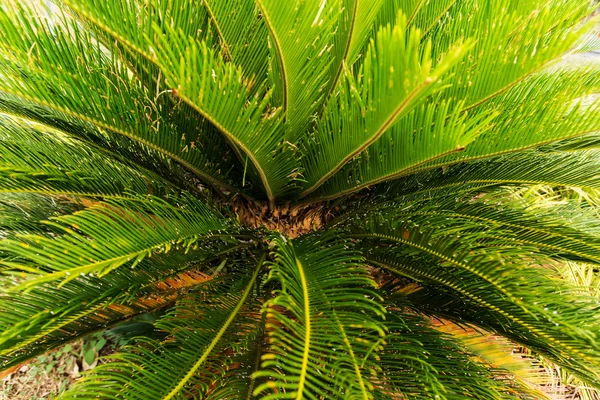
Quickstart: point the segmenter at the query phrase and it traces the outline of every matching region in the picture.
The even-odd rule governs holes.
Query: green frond
[[[416,210],[406,215],[386,215],[369,217],[365,227],[353,225],[350,237],[367,239],[367,260],[396,274],[403,275],[432,286],[432,292],[422,295],[419,301],[433,314],[437,313],[435,296],[441,296],[439,311],[443,317],[449,309],[450,314],[508,336],[512,339],[547,355],[560,364],[576,372],[589,382],[597,384],[599,375],[598,348],[592,343],[598,334],[595,304],[589,297],[578,295],[552,271],[552,261],[537,251],[536,240],[540,242],[561,240],[576,246],[577,241],[567,236],[556,238],[542,232],[530,231],[531,243],[517,235],[511,237],[513,226],[496,226],[480,221],[459,220],[442,215],[428,215],[421,218]],[[472,309],[463,316],[456,309],[459,302]],[[443,304],[443,296],[450,296],[452,306]],[[525,225],[535,225],[530,221],[521,221]],[[507,213],[497,210],[498,217]]]
[[[387,190],[393,195],[400,196],[410,194],[418,196],[436,192],[444,195],[444,191],[469,190],[476,187],[519,186],[535,185],[566,186],[587,190],[598,189],[600,176],[596,173],[598,166],[598,151],[594,150],[545,152],[530,150],[517,153],[494,157],[464,164],[457,164],[447,167],[419,173],[388,185]]]
[[[507,338],[486,331],[478,327],[469,326],[465,324],[458,324],[445,319],[435,318],[432,322],[432,327],[445,335],[449,335],[451,339],[463,345],[477,359],[482,361],[494,369],[504,371],[504,373],[498,372],[503,378],[507,378],[515,383],[514,387],[520,386],[520,390],[537,399],[551,400],[549,395],[545,391],[553,378],[542,367],[540,360],[531,355],[523,348]]]
[[[60,24],[35,16],[33,10],[6,6],[0,11],[0,23],[4,28],[0,37],[0,48],[2,52],[2,80],[0,84],[0,92],[21,100],[21,104],[11,106],[15,108],[33,106],[59,113],[137,142],[185,166],[205,181],[218,187],[228,187],[229,178],[224,174],[231,169],[231,157],[227,156],[227,145],[219,142],[211,125],[204,121],[192,110],[173,103],[169,93],[152,92],[119,60],[117,50],[102,44],[92,35],[66,16],[59,18]],[[16,111],[20,114],[33,114],[26,111]]]
[[[163,31],[174,28],[180,30],[185,34],[198,40],[205,40],[214,41],[216,34],[210,23],[210,15],[205,7],[194,6],[190,3],[183,3],[176,1],[129,1],[125,2],[113,1],[83,0],[63,0],[62,2],[74,16],[106,46],[110,48],[114,47],[118,49],[118,53],[139,78],[144,86],[157,93],[167,89],[160,78],[159,70],[155,64],[147,44],[146,38],[153,36],[156,24]]]
[[[554,142],[540,148],[545,151],[563,151],[568,152],[568,151],[591,150],[596,150],[600,149],[600,132],[594,132],[588,134],[571,138],[556,142]]]
[[[560,395],[566,389],[570,392],[574,392],[583,400],[595,400],[600,393],[600,389],[584,382],[568,370],[562,368],[549,360],[539,356],[539,354],[530,352],[532,356],[537,356],[552,379],[552,389],[551,394]],[[600,298],[600,277],[593,270],[597,267],[591,264],[568,262],[557,264],[557,269],[561,276],[575,286],[577,291],[596,298]],[[559,381],[562,387],[557,384]]]
[[[473,110],[477,113],[486,111],[489,107],[497,113],[497,117],[492,122],[493,128],[484,132],[466,148],[464,152],[446,157],[432,163],[425,168],[473,160],[537,147],[561,140],[578,137],[600,130],[600,101],[591,99],[589,95],[600,91],[600,77],[597,66],[572,69],[559,72],[547,72],[536,75],[506,93],[494,101]]]
[[[188,181],[186,169],[181,165],[139,142],[134,141],[124,136],[108,131],[101,130],[86,122],[78,120],[58,111],[42,108],[31,102],[0,92],[0,112],[6,115],[6,118],[15,120],[24,126],[32,125],[42,130],[56,132],[57,136],[84,142],[108,158],[132,164],[140,171],[149,174],[157,174],[174,186],[194,191],[196,186]]]
[[[135,314],[166,306],[172,301],[172,295],[165,292],[157,294],[155,288],[164,289],[155,281],[193,267],[194,263],[237,248],[221,240],[202,241],[226,225],[203,204],[188,198],[170,199],[178,208],[157,198],[137,198],[99,203],[72,215],[62,215],[41,223],[31,220],[21,233],[16,231],[0,242],[2,250],[3,277],[0,283],[3,293],[0,297],[0,349],[3,369],[24,361],[37,354]],[[49,226],[52,232],[45,232],[36,226]]]
[[[173,252],[155,256],[139,263],[134,270],[116,270],[104,277],[82,276],[59,287],[54,283],[41,284],[24,293],[4,293],[0,299],[0,327],[3,331],[0,335],[0,369],[5,369],[23,362],[37,355],[98,330],[111,326],[140,314],[171,306],[175,300],[195,286],[202,285],[214,278],[214,274],[208,275],[197,271],[200,262],[210,261],[215,251],[215,246],[202,246],[185,254]],[[14,286],[15,278],[6,277],[1,280],[2,288]],[[230,251],[226,248],[219,253],[225,255]]]
[[[395,307],[388,313],[385,324],[388,331],[384,348],[380,355],[380,363],[383,367],[379,384],[376,390],[375,398],[380,399],[400,398],[421,399],[535,399],[527,394],[528,390],[515,384],[510,373],[494,367],[477,358],[473,352],[449,335],[440,333],[432,327],[430,321],[407,312],[404,304],[391,302],[387,307]]]
[[[209,400],[228,400],[249,399],[253,398],[252,394],[256,386],[260,380],[253,374],[260,369],[261,357],[267,347],[266,338],[266,314],[263,312],[259,322],[255,324],[256,329],[248,333],[245,339],[245,347],[238,350],[230,357],[231,362],[227,369],[215,384],[216,388],[206,393],[204,399]]]
[[[446,72],[461,59],[469,45],[459,43],[445,54],[442,60],[431,58],[431,42],[424,46],[420,46],[420,34],[418,30],[406,27],[406,16],[400,13],[395,25],[382,28],[371,42],[363,63],[355,76],[350,71],[346,71],[346,77],[339,92],[327,102],[322,118],[317,122],[316,130],[313,137],[309,138],[305,144],[305,168],[306,188],[300,196],[306,196],[314,191],[337,172],[354,157],[358,155],[379,139],[400,119],[422,102],[426,97],[443,88]]]
[[[244,314],[259,311],[256,302],[249,299],[258,275],[263,265],[264,256],[257,264],[252,275],[216,289],[216,293],[209,296],[205,293],[192,293],[180,300],[174,308],[156,322],[154,326],[167,334],[163,341],[139,338],[135,346],[127,346],[123,352],[107,357],[112,361],[97,368],[84,377],[80,383],[59,397],[61,399],[101,398],[112,399],[181,399],[190,396],[198,396],[208,391],[214,379],[218,378],[227,365],[226,353],[235,349],[237,343],[244,340],[244,334],[254,329],[250,322],[253,317]]]
[[[62,196],[46,196],[33,193],[2,193],[0,196],[0,237],[3,238],[9,237],[14,238],[16,234],[23,234],[37,232],[45,232],[52,231],[52,227],[39,223],[40,221],[77,211],[84,207],[73,200]]]
[[[127,331],[129,344],[101,362],[57,398],[142,400],[339,399],[541,400],[554,395],[553,387],[581,388],[582,399],[591,400],[600,388],[600,97],[600,68],[588,53],[599,45],[589,0],[38,0],[38,5],[6,0],[0,6],[0,377],[10,374],[35,357],[91,334]]]
[[[204,0],[203,5],[210,17],[211,24],[217,33],[225,58],[240,66],[245,77],[259,83],[268,77],[269,58],[269,48],[267,43],[268,31],[260,16],[258,6],[254,1],[238,0],[224,2],[216,0]],[[260,85],[255,85],[254,90],[260,89]]]
[[[148,18],[140,28],[135,7],[125,10],[126,18],[119,17],[111,18],[114,12],[123,7],[107,5],[96,7],[96,1],[91,1],[83,5],[74,5],[74,9],[119,41],[159,68],[165,77],[171,93],[180,98],[218,129],[241,153],[242,163],[249,160],[271,203],[277,195],[285,193],[290,177],[295,177],[297,166],[290,151],[281,151],[280,142],[283,138],[278,127],[280,123],[275,109],[269,109],[270,97],[263,88],[265,77],[245,76],[245,72],[231,63],[226,63],[220,54],[212,48],[212,35],[204,39],[194,31],[181,26],[189,27],[189,20],[173,18],[168,25],[163,23],[154,16]],[[225,22],[224,10],[207,2],[205,12],[211,18],[222,40],[229,40],[225,37],[238,38],[237,50],[239,59],[233,58],[233,62],[240,62],[242,67],[252,67],[259,54],[250,54],[244,44],[248,37],[241,37],[232,21]],[[250,29],[265,31],[255,22],[245,26]],[[181,7],[183,16],[188,7]],[[145,30],[139,37],[139,29]],[[228,58],[233,56],[224,50]]]
[[[129,197],[134,193],[164,196],[171,185],[156,174],[143,172],[134,164],[112,160],[102,153],[80,141],[60,136],[58,132],[50,130],[42,131],[37,127],[5,119],[0,119],[0,191],[6,193],[35,193],[48,195],[95,196],[107,198]]]
[[[465,36],[475,39],[475,43],[462,62],[453,69],[456,79],[444,96],[465,100],[467,109],[495,98],[571,50],[583,33],[590,29],[593,23],[580,26],[582,19],[591,12],[591,4],[584,0],[553,0],[545,2],[534,0],[511,0],[502,2],[457,1],[448,12],[443,14],[435,26],[426,37],[434,42],[433,57],[440,57],[456,40]]]
[[[577,289],[590,295],[597,298],[600,298],[600,276],[593,270],[597,267],[593,264],[578,262],[565,262],[557,265],[556,267],[562,277],[574,284]]]
[[[375,26],[380,27],[394,22],[399,11],[402,11],[408,18],[408,25],[417,27],[425,35],[438,23],[440,22],[451,7],[460,2],[467,3],[463,0],[440,0],[436,1],[426,0],[386,0],[383,6],[378,13]]]
[[[369,31],[373,29],[373,25],[380,9],[387,2],[383,0],[368,1],[364,0],[341,0],[342,11],[336,33],[333,37],[334,45],[333,44],[334,59],[331,65],[331,75],[329,85],[330,95],[337,89],[339,81],[344,78],[344,70],[352,66],[359,56],[362,48],[368,40],[369,36]]]
[[[402,176],[421,166],[453,153],[459,153],[479,135],[489,127],[491,117],[481,120],[482,115],[467,119],[467,114],[460,112],[460,105],[455,106],[448,103],[431,103],[416,108],[399,121],[363,153],[352,160],[320,187],[308,200],[313,201],[322,201],[344,196],[370,186]]]
[[[536,357],[547,359],[576,376],[588,385],[598,388],[598,369],[592,349],[587,348],[589,342],[595,342],[590,338],[581,339],[590,332],[583,328],[579,328],[580,338],[572,339],[573,333],[564,335],[562,340],[557,338],[553,339],[548,334],[545,338],[536,337],[537,333],[532,334],[531,327],[533,323],[527,323],[528,327],[520,326],[511,321],[513,317],[508,316],[514,312],[506,305],[501,305],[497,302],[490,305],[476,305],[481,300],[464,300],[471,295],[465,292],[459,293],[447,288],[456,283],[441,277],[435,277],[446,281],[440,286],[432,283],[428,284],[425,277],[422,284],[423,288],[409,297],[411,301],[419,312],[452,320],[458,323],[481,327],[487,330],[506,337],[532,350]],[[545,321],[535,321],[536,325],[546,324],[556,326],[561,323],[540,315]],[[572,312],[576,309],[585,308],[585,301],[580,301],[578,307],[564,312]],[[502,307],[502,312],[489,310],[495,304]],[[588,355],[584,356],[576,351],[575,348],[586,349]],[[591,321],[587,326],[596,325],[598,321]],[[571,331],[573,327],[567,327],[564,331]],[[464,276],[458,275],[458,279],[465,280]],[[578,316],[584,320],[587,316]],[[488,297],[494,297],[491,292]],[[590,311],[588,306],[585,311]]]
[[[83,275],[104,276],[118,268],[128,267],[132,269],[147,257],[172,251],[186,252],[200,240],[209,238],[226,228],[225,222],[215,213],[199,201],[190,198],[172,199],[174,203],[179,203],[179,208],[156,197],[140,198],[111,200],[97,204],[87,209],[74,214],[53,218],[46,223],[62,230],[67,234],[59,238],[36,235],[24,235],[14,239],[6,239],[0,242],[0,250],[26,260],[27,264],[18,262],[2,261],[4,272],[22,273],[24,279],[15,286],[7,289],[12,292],[31,289],[44,282],[61,281],[60,286]],[[32,269],[30,262],[37,266]]]
[[[588,32],[588,34],[581,38],[576,45],[574,51],[576,53],[583,53],[596,51],[600,51],[600,29],[597,24],[593,29]]]
[[[432,174],[442,177],[444,182],[450,183],[451,177],[445,175],[448,166],[464,162],[470,162],[510,153],[521,152],[571,138],[572,142],[586,139],[588,147],[594,146],[595,141],[589,133],[600,130],[600,102],[596,100],[587,101],[585,95],[598,89],[599,84],[597,66],[554,73],[539,74],[503,95],[501,100],[481,106],[466,113],[460,113],[461,107],[453,107],[440,101],[416,109],[400,120],[392,129],[360,156],[351,161],[312,195],[308,201],[327,200],[343,196],[378,183],[402,177],[414,175],[419,184],[429,179],[427,175],[420,175],[415,173],[436,169]],[[518,166],[507,160],[524,159],[537,154],[533,151],[498,160],[506,160],[511,166],[498,171],[490,169],[492,175],[505,173],[504,177],[508,178],[508,171],[517,168],[522,172],[511,171],[522,178],[524,174],[543,174],[545,170],[537,168],[538,161],[527,172],[527,164]],[[546,176],[559,181],[567,171],[552,175],[559,169],[552,167]],[[477,177],[490,176],[485,172],[478,172]],[[457,169],[472,168],[468,165],[458,165]],[[539,162],[546,164],[542,155]],[[486,163],[474,163],[480,167]],[[532,182],[525,179],[521,183]]]
[[[316,399],[320,397],[331,398],[342,398],[347,395],[352,398],[371,399],[373,387],[369,377],[377,369],[374,358],[382,344],[384,329],[377,317],[382,315],[384,310],[376,300],[377,296],[373,289],[374,283],[361,263],[360,256],[331,233],[291,242],[278,238],[273,238],[275,260],[271,266],[270,279],[280,284],[276,297],[268,301],[263,312],[267,313],[267,331],[270,347],[263,355],[262,370],[254,375],[268,380],[255,388],[254,395],[265,399],[296,398]]]
[[[324,101],[329,88],[329,66],[333,58],[329,51],[333,41],[332,34],[341,12],[340,1],[293,0],[292,4],[276,0],[256,0],[269,33],[271,54],[273,59],[271,67],[274,71],[271,75],[273,81],[275,106],[282,106],[285,120],[285,138],[293,143],[303,136],[310,125],[312,115]]]
[[[247,157],[254,167],[270,201],[287,190],[286,186],[296,174],[296,162],[290,149],[282,148],[278,145],[282,139],[279,112],[275,109],[270,109],[270,93],[262,93],[266,90],[256,90],[257,94],[250,98],[250,86],[256,84],[243,78],[242,70],[231,63],[226,63],[221,56],[204,42],[199,43],[179,34],[175,31],[169,31],[164,36],[157,30],[154,42],[156,46],[154,53],[168,83],[173,87],[176,94],[221,131],[231,143],[240,149],[243,157]],[[258,81],[259,86],[264,84]]]

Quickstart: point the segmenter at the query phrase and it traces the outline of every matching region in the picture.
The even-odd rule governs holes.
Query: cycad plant
[[[586,194],[600,188],[600,135],[600,64],[576,65],[561,60],[564,55],[595,48],[589,0],[61,0],[49,8],[1,0],[0,28],[0,368],[8,373],[35,356],[94,332],[126,324],[147,313],[157,321],[136,324],[134,341],[86,375],[60,399],[542,399],[542,389],[511,364],[535,366],[535,356],[554,363],[590,387],[600,387],[600,315],[598,299],[586,288],[560,277],[566,265],[576,264],[597,275],[600,262],[600,222],[596,205],[568,196],[554,207],[538,207],[518,190],[540,184]],[[521,362],[503,362],[516,345],[529,350]]]

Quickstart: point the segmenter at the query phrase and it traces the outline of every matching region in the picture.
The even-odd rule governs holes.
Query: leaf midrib
[[[334,92],[339,80],[347,59],[352,42],[352,38],[354,33],[356,17],[358,6],[358,2],[361,0],[354,0],[353,3],[354,4],[353,8],[352,17],[350,23],[350,28],[348,33],[348,37],[344,51],[334,78],[330,86],[328,94],[325,98],[329,98]]]
[[[170,239],[146,248],[108,259],[94,262],[68,269],[58,271],[48,274],[42,275],[41,277],[28,280],[20,284],[9,289],[8,292],[14,292],[26,289],[39,282],[44,281],[53,281],[62,277],[71,275],[74,277],[78,276],[80,272],[85,272],[98,266],[106,266],[126,260],[121,265],[130,260],[142,254],[162,247],[171,243],[173,239]],[[195,237],[210,237],[210,234],[206,235],[191,234],[178,238],[183,240]],[[68,281],[64,281],[58,286],[61,287]],[[98,277],[106,275],[104,273]]]
[[[214,125],[235,145],[239,146],[251,161],[255,167],[260,177],[271,205],[273,205],[275,198],[264,169],[258,161],[255,154],[241,141],[231,132],[223,126],[210,115],[200,107],[195,104],[190,98],[178,92],[178,96],[191,107]],[[236,193],[237,189],[235,189]]]
[[[42,99],[3,88],[1,91],[8,94],[27,100],[63,113],[94,125],[100,128],[119,134],[144,145],[176,161],[216,188],[224,188],[231,191],[237,191],[237,189],[226,183],[215,178],[200,170],[188,162],[169,151],[154,144],[147,140],[137,136],[131,132],[110,125],[101,121],[73,111],[65,107],[47,102]]]
[[[254,283],[262,266],[266,256],[263,254],[259,261],[255,270],[242,296],[223,325],[221,327],[213,339],[203,352],[201,356],[187,373],[178,383],[162,400],[170,400],[180,392],[188,381],[193,377],[196,372],[208,357],[212,351],[238,314],[254,285]]]
[[[571,135],[538,142],[528,145],[481,155],[477,155],[448,161],[435,164],[428,164],[429,162],[434,161],[457,152],[453,150],[414,165],[384,176],[344,190],[336,192],[335,194],[306,199],[298,204],[305,205],[312,204],[318,202],[333,200],[346,195],[351,194],[371,186],[388,181],[438,168],[447,167],[461,163],[467,163],[480,160],[487,159],[507,154],[516,153],[548,144],[579,137],[599,131],[597,129],[587,131],[578,133]],[[489,183],[500,182],[517,182],[514,180],[488,180]],[[447,187],[459,185],[462,183],[452,183],[438,187]],[[549,182],[540,182],[544,184]],[[579,186],[583,188],[588,186]],[[529,181],[524,183],[532,183]],[[541,183],[537,181],[533,183]]]
[[[305,334],[303,355],[297,393],[296,400],[303,400],[303,392],[307,374],[310,351],[311,331],[311,323],[310,300],[307,282],[302,263],[296,256],[295,259],[298,270],[302,287],[304,306]]]
[[[282,79],[283,105],[284,115],[287,114],[288,107],[289,103],[289,94],[288,75],[284,61],[283,53],[282,49],[281,44],[271,21],[268,13],[267,13],[262,0],[255,0],[261,12],[263,20],[264,20],[273,40],[279,63],[281,71]]]
[[[233,59],[226,40],[224,35],[212,9],[209,4],[209,0],[204,0],[202,3],[204,6],[217,32],[217,33],[223,44],[221,47],[226,55],[231,59]]]
[[[77,12],[85,16],[85,18],[89,20],[101,29],[150,62],[155,65],[160,69],[164,69],[155,58],[145,52],[134,43],[127,39],[93,16],[89,13],[74,5],[73,4],[72,0],[64,0],[66,4]],[[190,169],[199,176],[205,179],[218,188],[221,187],[233,192],[238,192],[238,189],[224,183],[211,176],[206,174],[195,168],[190,168],[191,164],[184,162],[179,158],[167,151],[163,154],[170,156]],[[215,124],[229,139],[231,133],[223,131],[223,127],[219,124]],[[267,189],[268,185],[264,180],[265,189],[269,193],[271,188]],[[259,165],[255,164],[257,170],[262,171]],[[213,123],[214,119],[210,118],[210,122]],[[197,107],[192,107],[198,112]],[[264,173],[260,174],[262,179]],[[205,113],[201,113],[205,118]],[[243,149],[247,150],[245,146]],[[250,157],[254,160],[256,158]]]
[[[499,313],[516,323],[545,339],[553,343],[556,339],[520,318],[502,309],[492,305],[480,297],[463,288],[456,286],[456,285],[421,271],[416,271],[415,273],[433,281],[449,287],[480,304],[484,307]],[[567,343],[560,341],[561,345],[570,351],[572,351],[576,356],[584,359],[590,362],[595,362],[595,359],[576,349]],[[400,272],[397,268],[376,260],[367,258],[366,260],[371,263],[379,266],[392,272]],[[409,275],[400,273],[400,275]]]
[[[306,189],[300,194],[300,198],[303,198],[316,190],[327,180],[340,170],[351,159],[365,150],[376,141],[393,125],[397,118],[407,107],[414,98],[426,87],[433,83],[433,79],[430,80],[426,79],[419,85],[397,106],[383,123],[376,131],[376,132],[342,159],[338,164],[325,174],[314,184],[310,187]]]
[[[33,343],[39,339],[69,324],[98,310],[108,304],[111,301],[107,300],[96,305],[87,310],[73,316],[66,317],[61,321],[56,324],[50,326],[50,327],[40,331],[39,333],[8,348],[3,348],[0,352],[0,356],[13,353],[17,350]],[[42,311],[33,316],[46,314]],[[4,331],[3,335],[7,333]]]

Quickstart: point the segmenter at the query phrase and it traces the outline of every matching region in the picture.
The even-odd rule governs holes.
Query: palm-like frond
[[[273,61],[271,66],[273,70],[272,77],[275,94],[276,106],[281,106],[284,110],[286,125],[285,138],[295,142],[310,125],[310,118],[317,108],[325,99],[324,95],[328,90],[328,68],[332,60],[329,49],[333,42],[332,34],[335,28],[335,23],[340,17],[340,2],[336,0],[331,2],[321,1],[294,0],[293,5],[275,0],[256,0],[269,32]]]
[[[541,68],[569,51],[581,35],[577,25],[590,11],[590,4],[586,2],[573,3],[566,0],[551,1],[543,4],[533,0],[520,1],[513,0],[503,3],[468,1],[457,1],[448,12],[442,15],[439,22],[427,37],[436,42],[434,55],[441,54],[467,31],[475,34],[476,42],[463,63],[457,65],[454,71],[459,79],[447,93],[448,96],[466,99],[468,109],[498,96],[516,85]],[[552,18],[551,15],[560,15],[560,18]],[[460,18],[461,14],[470,17]]]
[[[35,287],[41,283],[60,280],[62,285],[82,275],[92,275],[101,277],[120,267],[127,266],[134,269],[142,260],[155,254],[167,253],[172,250],[186,252],[200,240],[211,237],[227,227],[214,213],[198,202],[181,199],[182,203],[189,202],[186,208],[177,208],[157,198],[139,198],[130,200],[115,200],[97,204],[90,208],[71,215],[58,217],[47,223],[65,231],[66,235],[59,238],[54,238],[38,235],[24,235],[12,240],[5,240],[0,246],[1,250],[40,266],[34,270],[28,264],[4,260],[4,270],[30,272],[24,276],[25,280],[9,290],[16,291]]]
[[[129,347],[124,352],[111,356],[113,361],[97,369],[83,380],[80,388],[76,387],[62,395],[61,399],[81,398],[83,396],[134,399],[171,399],[186,396],[197,396],[210,388],[210,373],[197,378],[196,373],[201,366],[217,377],[224,366],[216,363],[210,368],[206,368],[213,353],[227,351],[240,338],[239,333],[244,334],[246,329],[253,329],[251,324],[244,321],[243,311],[249,312],[253,308],[246,303],[263,263],[261,258],[249,279],[242,280],[242,294],[225,294],[207,297],[207,293],[191,294],[182,300],[167,314],[156,322],[156,326],[168,335],[162,342],[140,338],[136,346]],[[236,293],[240,285],[240,281],[224,289]]]
[[[381,346],[384,329],[377,317],[383,314],[383,307],[376,302],[377,296],[372,287],[374,283],[360,264],[360,259],[357,253],[344,249],[344,244],[331,235],[323,238],[309,238],[296,243],[287,243],[281,238],[274,239],[276,257],[271,269],[271,278],[281,285],[276,297],[266,303],[267,322],[266,326],[270,347],[262,357],[262,370],[255,375],[269,380],[256,388],[254,395],[262,394],[265,399],[287,398],[291,396],[298,398],[341,397],[343,393],[355,398],[370,399],[373,388],[369,378],[374,366],[374,355]],[[333,375],[327,366],[335,367]]]
[[[104,46],[74,22],[65,17],[60,20],[67,26],[62,27],[35,16],[34,10],[7,8],[0,13],[0,22],[4,28],[0,40],[4,48],[10,49],[10,56],[6,55],[2,61],[3,68],[0,86],[1,91],[38,107],[58,112],[138,142],[182,164],[211,184],[227,186],[227,181],[219,176],[219,171],[228,172],[227,157],[216,157],[215,152],[226,154],[226,150],[218,141],[219,135],[209,134],[211,128],[190,110],[176,106],[168,98],[169,94],[150,91],[117,57],[116,50]],[[53,71],[51,76],[47,76],[47,71]]]
[[[453,104],[443,102],[438,104],[434,103],[417,108],[399,121],[361,155],[353,159],[319,188],[312,197],[318,201],[333,199],[405,174],[421,166],[454,153],[459,153],[480,134],[489,128],[490,119],[473,118],[468,119],[466,114],[461,114]]]
[[[60,288],[46,284],[35,289],[28,293],[5,295],[0,302],[2,317],[0,324],[4,330],[0,338],[2,348],[0,359],[3,369],[19,364],[43,352],[112,325],[128,320],[138,315],[158,310],[169,306],[187,290],[191,287],[200,285],[211,277],[200,273],[185,272],[181,276],[184,282],[183,289],[167,289],[164,282],[153,283],[155,279],[169,276],[174,268],[189,261],[191,257],[163,257],[151,264],[142,265],[135,274],[117,273],[102,281],[91,278],[69,283]],[[168,285],[179,281],[167,278]]]
[[[449,50],[441,62],[435,63],[431,56],[431,43],[424,50],[419,46],[420,34],[416,29],[406,30],[406,17],[400,13],[393,28],[388,26],[379,31],[375,40],[371,42],[363,63],[355,78],[349,71],[339,93],[331,99],[325,107],[324,116],[317,124],[316,133],[307,144],[307,148],[320,149],[317,153],[308,152],[306,171],[307,187],[301,195],[309,195],[338,171],[351,159],[366,149],[377,140],[398,120],[435,91],[441,88],[445,72],[460,59],[468,45],[464,44]]]
[[[385,1],[383,6],[378,13],[375,26],[378,27],[393,23],[396,18],[399,11],[402,11],[408,18],[408,24],[417,27],[422,33],[426,34],[438,23],[446,17],[452,14],[445,15],[451,7],[456,6],[457,0],[444,0],[433,2],[425,0],[410,0],[406,1],[400,0],[392,0],[390,1]]]
[[[365,227],[355,226],[350,237],[387,241],[387,245],[374,246],[374,242],[366,245],[370,249],[366,259],[390,271],[434,286],[436,291],[444,287],[440,299],[436,301],[432,291],[418,298],[424,308],[441,307],[434,312],[441,313],[449,303],[458,309],[457,303],[480,310],[481,315],[472,310],[468,317],[451,311],[453,317],[476,322],[481,325],[490,324],[493,329],[539,351],[547,351],[549,356],[582,375],[587,381],[595,382],[598,378],[597,351],[590,342],[597,335],[595,305],[589,298],[575,293],[553,273],[550,259],[541,255],[544,251],[554,255],[563,247],[580,246],[593,251],[594,245],[580,240],[580,235],[585,233],[565,228],[560,233],[546,214],[545,220],[534,219],[521,212],[520,223],[510,224],[511,219],[516,219],[518,208],[504,202],[492,207],[476,207],[480,200],[462,196],[454,207],[454,199],[436,207],[434,201],[426,205],[440,211],[430,213],[418,207],[370,217]],[[461,208],[461,202],[474,203],[468,207],[470,215],[463,220],[459,215],[449,219],[452,208]],[[553,342],[540,350],[536,340]],[[585,352],[579,352],[577,358],[566,357],[579,349],[587,348]],[[528,260],[522,260],[522,250],[529,248]],[[494,222],[494,214],[502,219],[506,224]],[[568,302],[562,303],[570,292],[572,296]]]
[[[535,398],[527,394],[527,389],[511,383],[510,373],[492,367],[479,359],[466,347],[454,339],[435,330],[427,320],[407,313],[398,314],[390,316],[386,322],[388,332],[385,349],[380,356],[385,366],[382,376],[381,386],[377,390],[376,398],[388,399],[390,393],[398,393],[407,398],[439,398],[452,399],[487,398],[518,399]],[[397,303],[388,305],[402,310],[406,305],[400,298]],[[438,371],[448,371],[442,375]],[[505,378],[497,379],[504,374]]]
[[[252,398],[252,394],[259,380],[253,373],[260,370],[261,357],[266,347],[266,316],[264,312],[258,322],[254,321],[255,325],[255,329],[247,334],[244,340],[244,346],[236,346],[230,357],[231,362],[223,373],[219,380],[213,383],[214,389],[209,391],[204,397],[208,400],[231,400],[243,398]]]
[[[269,48],[266,42],[268,34],[267,26],[261,22],[259,6],[254,2],[239,0],[232,2],[222,2],[215,0],[206,0],[204,4],[206,11],[210,16],[211,25],[217,33],[225,57],[240,66],[246,77],[259,83],[267,78],[269,63]],[[257,84],[253,90],[257,90],[262,87]]]
[[[136,198],[100,203],[71,215],[65,215],[38,223],[54,228],[54,234],[27,229],[27,234],[13,234],[2,242],[3,271],[0,326],[4,328],[0,340],[6,365],[25,360],[45,346],[55,346],[110,323],[118,322],[123,316],[166,305],[165,301],[140,300],[140,297],[153,296],[154,281],[194,267],[197,263],[210,258],[220,251],[227,252],[231,245],[217,237],[227,237],[216,231],[226,227],[207,207],[188,198],[171,199],[180,203],[181,209],[155,198]],[[202,243],[202,239],[213,237],[212,241]]]
[[[368,35],[368,31],[372,30],[377,16],[381,8],[386,2],[382,0],[371,1],[359,0],[344,0],[342,3],[342,12],[336,33],[333,38],[334,42],[334,59],[331,65],[331,73],[330,82],[328,83],[330,92],[334,91],[338,87],[338,83],[344,76],[344,71],[355,63],[360,54],[360,51],[367,41]]]
[[[311,196],[316,201],[328,200],[352,193],[378,183],[436,168],[445,168],[456,163],[478,160],[513,152],[520,152],[564,139],[580,137],[600,129],[598,114],[598,100],[586,100],[586,94],[593,93],[598,90],[598,67],[576,69],[559,73],[539,74],[505,93],[497,103],[487,103],[468,112],[461,112],[463,103],[457,106],[442,102],[432,103],[415,110],[399,121],[378,141],[373,144],[361,155],[346,165]],[[574,89],[575,82],[586,82]]]
[[[237,68],[233,64],[224,62],[221,57],[204,42],[198,44],[193,40],[189,40],[173,31],[168,32],[174,39],[168,40],[168,37],[158,37],[157,58],[169,84],[174,87],[177,95],[217,127],[234,145],[238,147],[256,169],[268,198],[272,202],[276,195],[284,193],[286,185],[296,172],[295,162],[289,150],[282,149],[275,155],[281,137],[279,129],[279,116],[276,109],[269,110],[270,94],[258,89],[253,98],[249,98],[252,82],[244,81],[242,70]],[[176,47],[172,47],[173,42],[181,44]],[[266,119],[263,114],[271,114]]]
[[[8,120],[0,122],[0,190],[5,193],[36,193],[50,195],[68,195],[113,198],[129,196],[134,193],[162,196],[169,190],[170,184],[155,173],[143,171],[134,164],[107,159],[105,154],[79,141],[60,136],[58,132],[49,131],[41,132],[32,126],[28,126],[22,122],[18,124]]]
[[[225,63],[221,55],[212,49],[212,34],[205,37],[203,33],[193,29],[188,21],[175,19],[173,24],[156,24],[152,19],[144,20],[140,30],[137,15],[138,7],[125,8],[126,18],[113,18],[114,10],[119,10],[120,6],[107,4],[99,6],[94,1],[80,5],[76,5],[75,9],[118,41],[135,51],[150,63],[154,64],[163,73],[170,92],[185,102],[226,136],[256,170],[268,198],[272,201],[276,195],[282,193],[291,175],[295,173],[295,164],[292,157],[285,153],[273,156],[282,137],[278,136],[277,111],[268,109],[270,97],[262,87],[266,78],[252,75],[244,79],[244,72],[232,63]],[[232,36],[238,33],[221,25],[215,25],[221,36],[228,34]],[[208,10],[216,24],[218,8],[208,6]],[[248,51],[241,42],[238,47],[240,53]],[[269,118],[262,119],[263,114],[271,114]]]
[[[52,197],[30,193],[1,193],[0,198],[0,237],[4,238],[9,237],[13,237],[17,234],[21,234],[37,232],[47,232],[52,231],[51,227],[38,223],[52,217],[74,212],[84,207],[81,204],[68,198],[56,196]]]

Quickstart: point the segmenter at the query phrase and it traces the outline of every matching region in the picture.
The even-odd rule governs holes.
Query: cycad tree
[[[560,278],[566,265],[582,265],[596,275],[600,261],[600,222],[596,206],[567,196],[556,207],[537,207],[514,189],[541,184],[589,192],[600,189],[600,104],[593,95],[600,90],[600,65],[574,65],[560,61],[565,54],[594,49],[589,0],[61,0],[49,10],[3,0],[0,15],[0,368],[8,372],[37,355],[84,336],[151,312],[159,317],[152,326],[136,331],[136,340],[89,373],[60,399],[512,399],[542,399],[540,389],[502,363],[500,353],[517,344],[569,371],[590,387],[600,387],[600,304],[587,289]]]

